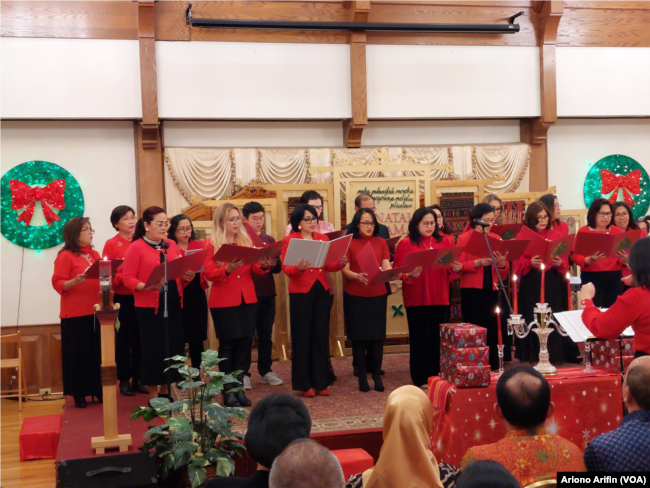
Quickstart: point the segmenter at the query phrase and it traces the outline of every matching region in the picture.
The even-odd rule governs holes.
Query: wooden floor
[[[0,399],[1,419],[0,427],[1,437],[0,464],[0,487],[5,488],[23,487],[36,488],[54,488],[56,481],[54,459],[34,460],[19,462],[19,435],[22,423],[25,418],[36,416],[59,414],[63,412],[64,400],[23,402],[22,412],[18,412],[18,402],[12,400]]]

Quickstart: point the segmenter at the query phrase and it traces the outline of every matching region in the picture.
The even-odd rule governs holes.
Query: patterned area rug
[[[397,388],[411,383],[409,371],[409,354],[385,355],[382,368],[386,371],[383,381],[386,390],[382,393],[374,391],[372,381],[369,376],[370,392],[364,394],[358,390],[358,379],[353,376],[352,358],[332,358],[332,364],[338,379],[330,389],[331,396],[327,397],[304,398],[291,389],[291,365],[273,362],[273,371],[284,380],[284,385],[275,387],[262,383],[254,363],[251,369],[253,390],[246,392],[247,397],[254,403],[272,393],[289,393],[302,399],[309,409],[312,420],[312,433],[330,432],[374,428],[382,428],[384,407],[389,394]],[[187,394],[174,385],[172,387],[174,399],[187,398]],[[245,434],[247,422],[239,422],[233,430]],[[185,416],[190,417],[189,413]]]

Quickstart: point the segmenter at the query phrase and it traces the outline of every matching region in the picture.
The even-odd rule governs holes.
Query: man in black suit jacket
[[[354,207],[355,213],[361,208],[368,208],[376,213],[376,210],[374,198],[369,194],[365,193],[361,193],[355,198]],[[379,224],[378,238],[379,237],[386,239],[390,238],[389,230],[387,226],[380,223]],[[348,229],[350,224],[342,228],[344,229]],[[349,216],[349,220],[351,221],[353,216]],[[391,251],[391,261],[393,256]]]
[[[289,444],[298,439],[309,438],[311,429],[311,419],[308,409],[300,399],[287,393],[280,393],[267,396],[255,405],[248,418],[248,427],[245,437],[245,446],[250,457],[258,463],[257,471],[249,477],[245,478],[238,477],[214,478],[206,483],[206,488],[269,488],[269,473],[275,459]]]

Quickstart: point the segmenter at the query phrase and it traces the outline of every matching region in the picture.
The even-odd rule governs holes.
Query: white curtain
[[[235,177],[238,184],[245,186],[249,184],[251,180],[258,178],[257,171],[257,150],[254,148],[237,148],[233,150],[233,155],[235,167]]]
[[[308,150],[310,165],[311,168],[320,167],[331,167],[332,165],[331,149],[327,148],[313,148]],[[310,174],[310,179],[312,183],[331,183],[333,176],[331,172],[325,172],[321,173]]]
[[[361,167],[368,164],[375,163],[376,156],[375,152],[375,148],[361,149],[334,149],[332,152],[333,166],[350,165],[357,165]],[[377,178],[381,175],[379,171],[360,171],[358,172],[347,172],[341,173],[341,178]],[[346,194],[346,184],[341,181],[341,199],[345,202]]]
[[[452,155],[449,147],[439,147],[419,148],[404,148],[405,161],[408,165],[412,160],[419,160],[419,164],[448,164],[452,162]],[[450,173],[445,171],[433,170],[430,174],[430,180],[453,179],[460,179],[456,172]],[[425,171],[406,171],[402,174],[406,176],[423,176]],[[420,192],[425,192],[425,182],[420,182]]]
[[[226,197],[232,189],[234,173],[231,149],[197,148],[166,148],[165,153],[165,160],[173,181],[189,204],[191,199],[197,197],[203,199],[220,199]]]
[[[508,146],[477,146],[473,148],[473,171],[475,179],[490,179],[499,174],[504,179],[486,187],[487,192],[499,193],[512,192],[518,188],[525,173],[529,162],[530,150],[530,146],[526,144],[517,144]]]
[[[258,175],[261,180],[270,184],[300,184],[307,182],[308,166],[308,154],[306,149],[260,149],[258,155]]]

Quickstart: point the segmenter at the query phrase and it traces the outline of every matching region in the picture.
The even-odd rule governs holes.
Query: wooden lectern
[[[108,270],[103,265],[100,269],[100,280],[101,288],[99,296],[100,304],[95,305],[96,316],[101,326],[101,375],[103,395],[103,406],[104,436],[91,438],[91,447],[96,450],[96,454],[104,454],[106,448],[114,448],[119,447],[119,452],[126,452],[132,443],[131,434],[118,435],[117,422],[117,397],[116,393],[117,379],[117,370],[115,360],[115,326],[118,315],[119,304],[114,304],[110,281],[110,261],[108,261]],[[101,261],[100,265],[105,263]]]

